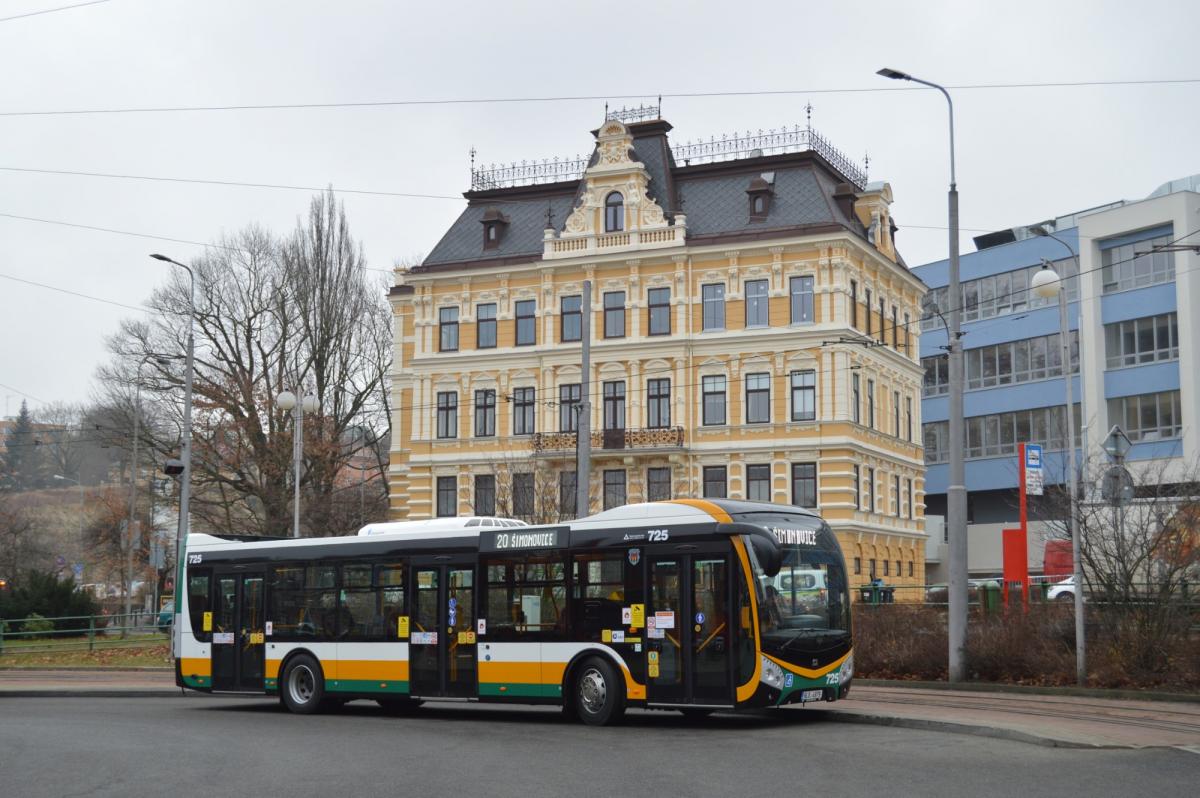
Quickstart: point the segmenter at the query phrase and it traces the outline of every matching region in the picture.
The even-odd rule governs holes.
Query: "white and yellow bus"
[[[337,538],[261,540],[195,534],[187,538],[187,588],[179,620],[176,671],[178,685],[207,692],[276,694],[288,709],[303,714],[355,699],[369,699],[399,713],[437,699],[561,704],[570,715],[595,725],[613,722],[630,706],[678,710],[691,714],[844,698],[853,674],[849,594],[843,557],[830,529],[817,515],[797,507],[718,500],[678,500],[621,507],[568,523],[543,526],[432,525]],[[823,592],[779,591],[780,575],[823,573]]]

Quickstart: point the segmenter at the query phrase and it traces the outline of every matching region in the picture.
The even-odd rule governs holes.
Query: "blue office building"
[[[1117,202],[1039,223],[1056,238],[1040,235],[1033,224],[976,237],[977,251],[960,257],[966,384],[964,397],[969,569],[973,577],[1001,572],[1001,530],[1018,522],[1018,443],[1031,442],[1044,446],[1046,485],[1063,484],[1066,474],[1065,379],[1072,379],[1079,463],[1104,457],[1099,445],[1114,424],[1121,426],[1133,442],[1129,462],[1152,465],[1168,478],[1195,466],[1198,451],[1195,421],[1200,415],[1200,354],[1197,310],[1200,303],[1200,175],[1166,184],[1143,200]],[[941,316],[931,312],[921,322],[920,353],[925,370],[922,415],[926,464],[925,501],[928,524],[927,577],[930,583],[945,579],[945,538],[937,519],[945,516],[949,453],[947,332]],[[1038,298],[1028,287],[1045,260],[1066,280],[1072,363],[1062,363],[1058,301]],[[948,318],[948,263],[944,259],[912,270],[930,287],[929,300]],[[1045,528],[1031,523],[1029,562],[1032,573],[1041,570]]]

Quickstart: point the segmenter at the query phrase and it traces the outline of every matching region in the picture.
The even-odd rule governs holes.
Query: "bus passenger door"
[[[649,562],[650,588],[646,611],[647,700],[651,703],[682,703],[687,697],[684,669],[686,630],[679,620],[684,617],[684,557],[650,557]]]
[[[262,691],[264,687],[264,659],[265,653],[263,577],[260,573],[217,576],[214,603],[211,657],[213,690],[221,691]]]
[[[410,677],[410,692],[415,696],[474,697],[477,691],[476,636],[474,610],[474,569],[470,567],[444,566],[414,567],[414,595],[409,643]]]

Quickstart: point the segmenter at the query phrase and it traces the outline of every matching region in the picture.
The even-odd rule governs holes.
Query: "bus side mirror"
[[[779,572],[782,565],[782,555],[779,547],[763,537],[755,535],[749,537],[757,559],[765,575],[769,577],[775,577]]]

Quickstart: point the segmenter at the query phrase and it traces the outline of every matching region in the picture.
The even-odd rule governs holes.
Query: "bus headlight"
[[[854,672],[854,659],[852,653],[847,658],[838,671],[838,684],[847,684],[853,676]]]
[[[784,671],[780,666],[763,656],[761,664],[762,671],[761,676],[762,681],[771,687],[778,689],[782,689],[784,681]]]

